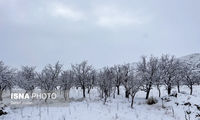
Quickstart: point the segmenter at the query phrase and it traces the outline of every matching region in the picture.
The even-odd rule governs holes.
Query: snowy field
[[[130,106],[131,99],[129,100],[124,97],[124,91],[121,87],[120,95],[116,95],[116,99],[109,98],[107,103],[104,105],[102,100],[100,98],[97,89],[92,89],[90,95],[88,93],[85,99],[82,99],[82,93],[81,89],[77,90],[73,88],[70,92],[70,101],[66,102],[61,96],[55,101],[48,101],[48,104],[45,104],[43,100],[39,103],[33,100],[34,105],[24,105],[20,106],[10,105],[9,102],[10,102],[8,98],[10,96],[4,94],[4,101],[0,105],[6,104],[5,110],[9,114],[0,116],[0,120],[187,120],[200,120],[200,117],[198,117],[198,113],[200,116],[200,112],[195,105],[200,105],[200,86],[194,86],[194,95],[189,95],[189,91],[187,87],[184,86],[180,88],[182,92],[178,94],[177,98],[172,96],[168,97],[166,94],[166,90],[162,89],[162,98],[164,95],[167,99],[163,101],[163,106],[162,104],[162,100],[158,97],[158,93],[156,88],[152,89],[150,96],[155,97],[158,101],[158,103],[153,105],[147,105],[145,98],[145,92],[139,91],[135,97],[134,106],[133,110]],[[191,106],[186,104],[191,102]],[[172,90],[174,91],[177,89],[175,88]]]

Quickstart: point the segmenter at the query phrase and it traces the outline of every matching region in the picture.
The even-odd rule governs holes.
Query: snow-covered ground
[[[200,105],[200,86],[194,86],[194,95],[189,95],[189,91],[187,87],[183,86],[181,89],[182,93],[179,93],[177,97],[169,97],[166,95],[166,91],[163,86],[162,90],[162,96],[166,96],[170,101],[165,100],[163,101],[164,107],[162,105],[162,100],[158,97],[158,93],[156,88],[152,89],[150,96],[154,96],[158,101],[158,103],[153,105],[147,105],[145,99],[145,93],[141,91],[136,94],[133,110],[130,106],[130,101],[124,97],[124,91],[121,87],[120,95],[113,99],[112,97],[108,99],[108,102],[104,105],[102,100],[100,98],[97,89],[92,89],[90,95],[87,94],[86,98],[82,100],[82,91],[80,90],[72,89],[70,92],[70,102],[65,102],[62,96],[54,101],[49,101],[48,100],[49,104],[44,104],[44,101],[41,101],[40,104],[33,101],[34,105],[26,105],[18,106],[10,105],[8,99],[8,95],[7,98],[4,94],[4,100],[2,104],[7,104],[7,108],[6,106],[5,109],[8,113],[7,115],[0,116],[0,119],[5,120],[186,120],[185,117],[191,120],[200,120],[200,117],[196,117],[196,115],[200,114],[200,110],[198,110],[195,104]],[[190,102],[191,106],[183,104]],[[174,92],[176,89],[174,87]]]

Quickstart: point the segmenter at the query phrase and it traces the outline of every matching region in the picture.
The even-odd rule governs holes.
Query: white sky
[[[53,64],[58,60],[66,66],[70,66],[71,63],[78,63],[84,60],[88,60],[88,62],[98,68],[109,65],[138,61],[142,55],[152,55],[159,56],[164,53],[175,55],[178,57],[193,53],[200,53],[200,0],[169,0],[165,1],[157,0],[78,0],[9,0],[0,0],[0,60],[3,60],[7,64],[14,67],[19,67],[22,65],[33,65],[38,67],[39,69],[49,63]]]

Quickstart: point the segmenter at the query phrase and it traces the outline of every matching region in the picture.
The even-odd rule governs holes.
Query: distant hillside
[[[186,56],[180,57],[179,60],[183,62],[186,62],[187,64],[192,66],[194,70],[200,72],[200,53],[194,53],[196,54],[191,54]]]

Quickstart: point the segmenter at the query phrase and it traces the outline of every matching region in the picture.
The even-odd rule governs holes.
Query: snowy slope
[[[191,65],[195,71],[199,71],[200,73],[200,53],[196,53],[192,54],[185,56],[179,58],[180,61],[185,62],[189,65]]]

